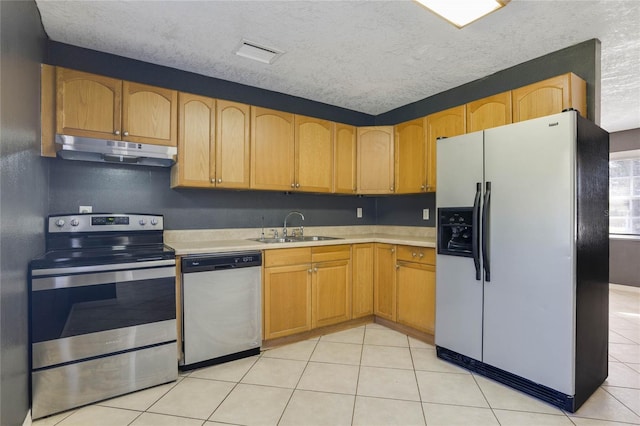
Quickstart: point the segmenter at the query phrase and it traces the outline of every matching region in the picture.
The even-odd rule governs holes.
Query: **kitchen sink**
[[[321,241],[343,239],[338,237],[318,236],[295,236],[297,237],[273,238],[253,238],[248,240],[260,242],[267,244],[284,243],[306,242],[315,241]]]

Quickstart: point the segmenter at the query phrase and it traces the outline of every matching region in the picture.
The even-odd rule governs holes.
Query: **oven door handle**
[[[175,266],[166,266],[164,267],[136,269],[90,273],[86,273],[70,275],[63,275],[40,277],[32,277],[32,291],[38,291],[77,287],[137,281],[170,278],[176,279],[176,270]]]
[[[124,263],[116,263],[99,265],[75,266],[63,268],[36,269],[31,271],[31,275],[34,277],[43,276],[84,273],[91,273],[107,271],[126,270],[131,270],[167,266],[175,266],[176,263],[174,258],[170,259],[162,260],[153,260],[149,259],[144,261]]]

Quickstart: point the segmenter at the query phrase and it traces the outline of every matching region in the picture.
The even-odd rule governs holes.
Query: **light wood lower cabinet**
[[[306,331],[311,329],[311,301],[312,291],[311,287],[312,273],[310,262],[311,248],[295,248],[289,249],[269,250],[265,252],[264,263],[263,293],[264,297],[264,340],[272,339]]]
[[[313,247],[312,252],[313,271],[312,278],[312,328],[320,327],[339,323],[351,319],[351,287],[350,246],[344,244],[343,246]]]
[[[395,271],[396,257],[395,253],[396,249],[395,245],[376,243],[374,251],[374,314],[381,317],[392,321],[396,321],[396,276]]]
[[[352,249],[352,318],[358,318],[374,314],[373,304],[374,298],[374,243],[366,243],[364,244],[353,244]]]
[[[315,328],[347,321],[351,318],[351,282],[350,245],[267,250],[264,257],[264,276],[263,280],[264,290],[264,339],[267,340],[286,336],[306,331]]]
[[[396,277],[397,281],[397,322],[428,333],[433,334],[435,330],[435,249],[406,246],[398,246],[397,251]]]

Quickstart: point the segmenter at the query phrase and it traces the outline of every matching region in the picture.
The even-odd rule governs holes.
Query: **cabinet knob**
[[[314,270],[312,271],[317,272],[318,270],[318,268],[316,267],[312,269]]]
[[[291,183],[291,188],[294,188],[295,186],[295,184],[293,183]]]
[[[119,130],[115,130],[114,133],[116,135],[120,135],[120,131]]]
[[[421,185],[421,189],[424,190],[426,189],[426,186],[425,185]]]
[[[218,178],[217,182],[220,183],[222,183],[222,179],[220,178]]]
[[[390,249],[391,253],[395,253],[395,248],[392,248]]]
[[[297,183],[295,184],[296,188],[299,188],[301,186],[299,185],[301,184]]]
[[[419,253],[419,257],[421,258],[425,256],[424,255],[421,251],[421,253]]]
[[[412,253],[412,257],[416,257],[417,255],[417,253],[413,252]]]
[[[129,136],[129,132],[127,131],[126,131],[122,134],[125,136]]]
[[[308,273],[312,273],[312,269],[308,269]]]
[[[396,269],[398,269],[400,268],[400,265],[396,264],[395,268],[396,266]]]
[[[212,178],[210,179],[211,183],[215,183],[216,181],[216,179],[214,178]]]
[[[390,191],[394,192],[392,191],[394,191],[394,187],[392,185],[390,188]]]

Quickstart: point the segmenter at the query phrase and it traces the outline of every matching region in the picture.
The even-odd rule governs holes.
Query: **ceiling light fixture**
[[[255,60],[267,64],[271,64],[280,56],[285,53],[284,51],[264,46],[254,42],[246,40],[242,40],[238,47],[236,48],[235,53],[236,55]]]
[[[434,13],[440,16],[457,27],[461,28],[505,6],[511,0],[414,0]]]

